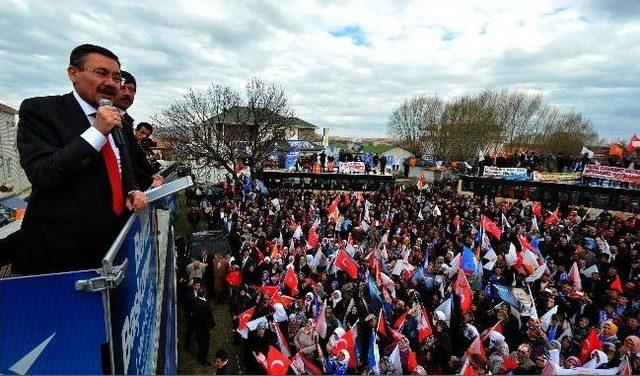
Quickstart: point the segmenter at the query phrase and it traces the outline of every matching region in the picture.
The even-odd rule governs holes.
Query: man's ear
[[[67,73],[69,78],[71,82],[75,85],[78,79],[77,76],[78,70],[76,67],[70,66],[67,69]]]

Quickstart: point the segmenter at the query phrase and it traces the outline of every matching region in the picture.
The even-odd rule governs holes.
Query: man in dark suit
[[[128,210],[142,210],[147,204],[146,195],[137,189],[126,149],[115,144],[109,132],[121,125],[122,118],[114,106],[98,106],[101,99],[115,100],[122,82],[119,61],[116,55],[103,47],[85,44],[77,47],[71,53],[67,74],[73,85],[73,92],[65,95],[33,98],[24,100],[19,111],[17,142],[21,165],[32,185],[31,199],[22,224],[23,238],[16,253],[15,272],[19,274],[39,274],[100,267],[100,261],[128,216]]]
[[[194,317],[195,329],[198,346],[198,351],[197,358],[200,364],[205,366],[209,366],[212,364],[207,360],[207,356],[210,342],[210,333],[216,324],[209,304],[206,299],[207,290],[205,286],[201,285],[194,303]]]
[[[237,367],[237,363],[232,361],[229,356],[228,352],[223,349],[218,349],[214,356],[216,369],[215,374],[218,375],[237,375],[238,373]]]
[[[145,152],[139,144],[138,133],[144,134],[147,137],[151,135],[150,131],[147,136],[145,132],[140,132],[137,128],[134,136],[134,120],[127,112],[134,102],[137,88],[136,80],[132,74],[126,71],[121,71],[123,81],[114,104],[119,110],[122,117],[122,133],[128,147],[131,158],[135,179],[139,187],[145,190],[149,188],[161,186],[164,181],[163,177],[157,173],[156,169],[148,160]]]

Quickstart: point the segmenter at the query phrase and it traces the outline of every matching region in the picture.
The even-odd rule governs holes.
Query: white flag
[[[550,325],[552,320],[552,316],[557,313],[558,309],[558,306],[556,305],[548,311],[541,317],[540,318],[540,325],[542,329],[546,332]]]
[[[280,204],[278,198],[275,198],[271,200],[271,202],[273,205],[276,211],[279,212],[280,210]]]
[[[434,312],[438,312],[439,311],[445,314],[445,321],[449,327],[450,325],[451,316],[452,308],[452,298],[450,297],[446,300],[436,308]]]
[[[595,264],[587,268],[580,272],[582,274],[589,278],[594,274],[592,273],[599,273],[599,269],[598,268]]]
[[[547,268],[546,263],[543,263],[545,264],[539,266],[532,274],[527,277],[526,277],[525,281],[530,283],[535,281],[539,279],[544,273]]]
[[[303,233],[300,225],[297,225],[296,229],[293,235],[293,239],[294,238],[297,240],[299,240],[301,236],[302,238]]]

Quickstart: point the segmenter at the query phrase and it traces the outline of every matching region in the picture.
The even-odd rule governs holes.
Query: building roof
[[[249,108],[245,106],[234,106],[227,111],[224,115],[224,117],[221,121],[220,117],[223,115],[218,115],[210,119],[211,121],[216,123],[219,122],[232,124],[245,123],[249,124],[253,123],[253,116]],[[317,126],[308,122],[297,117],[289,117],[289,119],[296,128],[301,129],[317,129]]]
[[[2,103],[0,103],[0,111],[14,115],[18,114],[18,111],[11,107]]]

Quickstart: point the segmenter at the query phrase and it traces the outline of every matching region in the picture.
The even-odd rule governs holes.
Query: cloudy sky
[[[543,93],[547,103],[584,113],[594,124],[601,136],[626,138],[640,129],[640,2],[635,0],[551,1],[390,1],[386,2],[304,1],[34,1],[2,0],[0,6],[0,101],[17,108],[23,98],[69,92],[71,87],[65,72],[71,48],[82,43],[100,44],[118,53],[124,68],[136,75],[139,93],[130,112],[139,121],[146,120],[191,87],[202,88],[218,82],[242,91],[247,80],[253,76],[281,83],[290,98],[296,115],[321,127],[330,127],[331,133],[357,137],[385,136],[388,114],[406,97],[419,93],[437,93],[446,98],[486,88],[516,88]]]

